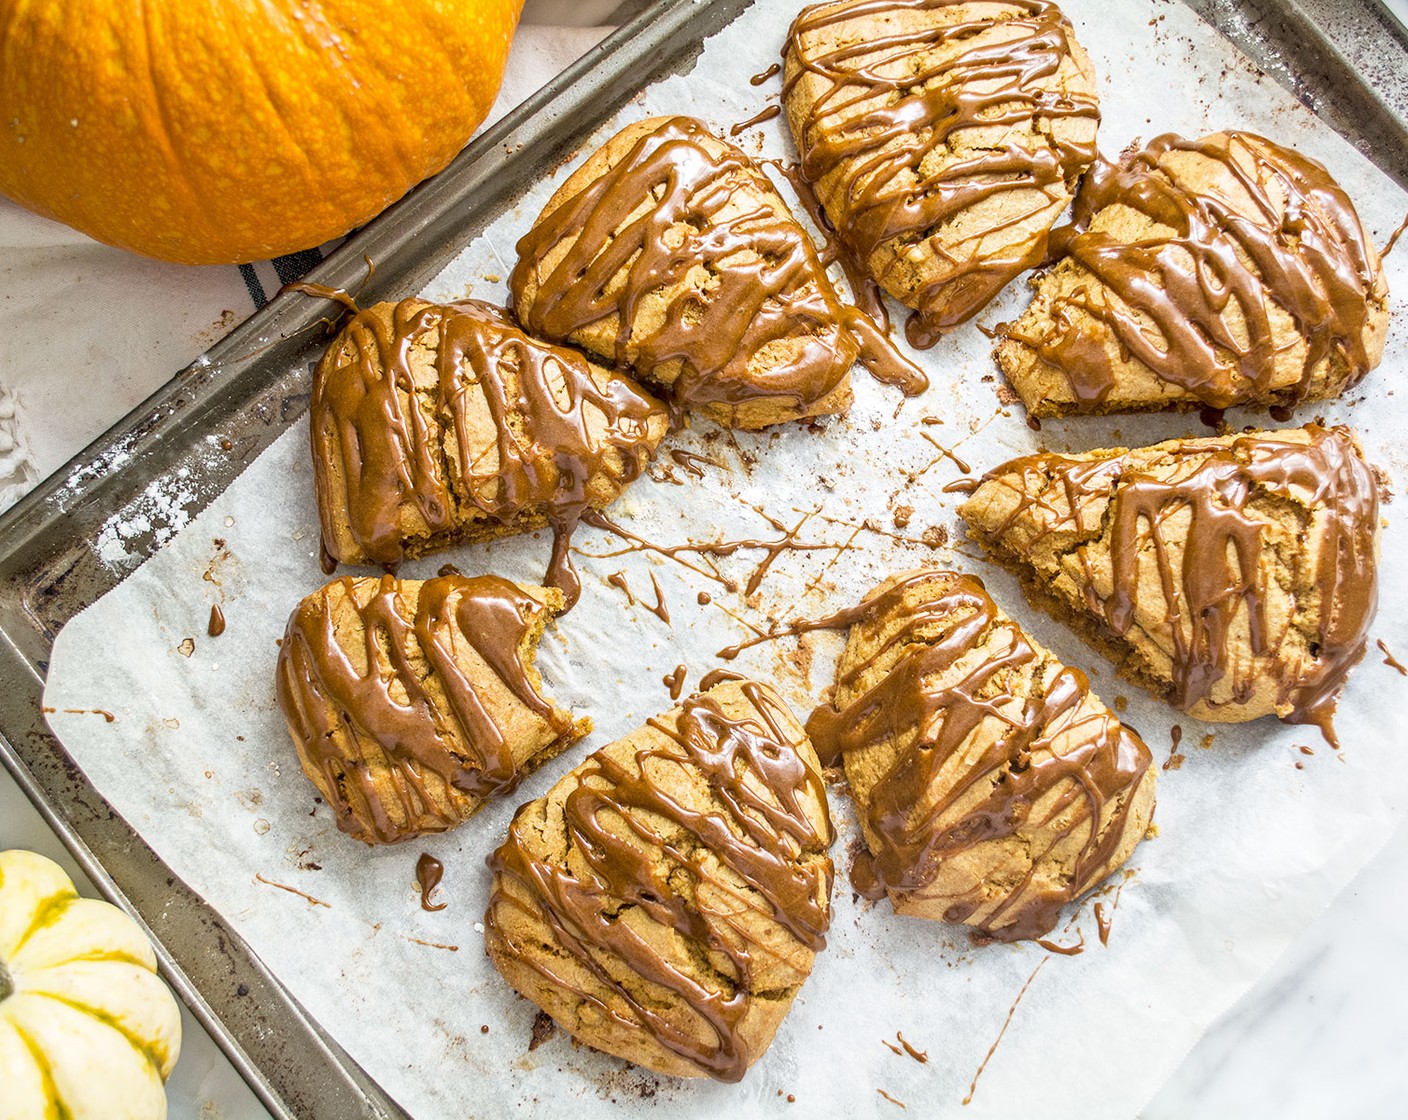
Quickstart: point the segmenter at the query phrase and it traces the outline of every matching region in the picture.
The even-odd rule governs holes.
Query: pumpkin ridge
[[[367,117],[355,96],[342,104],[328,107],[336,112],[340,127],[349,135],[367,135],[374,128],[376,146],[383,148],[382,165],[390,164],[411,184],[398,194],[388,192],[379,209],[356,223],[363,225],[397,198],[401,197],[438,168],[429,165],[419,124],[414,134],[406,132],[404,89],[401,96],[382,106],[383,111]],[[377,54],[371,46],[359,43],[356,66],[348,54],[340,50],[332,50],[328,56],[337,59],[337,75],[353,90],[361,90],[365,69],[378,66]],[[319,13],[321,26],[327,34],[341,40],[352,30],[347,23],[336,24],[324,13]],[[312,29],[299,27],[305,41],[315,48],[321,47]],[[360,39],[363,33],[358,28],[353,39]],[[294,143],[302,153],[305,146]],[[310,173],[316,174],[316,169],[310,166]]]
[[[69,998],[45,991],[27,991],[25,994],[34,998],[44,998],[56,1002],[107,1026],[117,1033],[159,1073],[166,1068],[165,1056],[161,1054],[151,1045],[136,1037],[119,1023],[113,1015],[105,1010]]]
[[[59,1096],[51,1065],[44,1052],[17,1022],[11,1021],[10,1026],[29,1052],[39,1073],[43,1088],[43,1098],[52,1104],[53,1112],[41,1120],[74,1120],[72,1113]]]
[[[189,179],[182,160],[178,156],[171,122],[169,118],[165,99],[161,94],[158,82],[152,23],[155,17],[150,6],[142,1],[139,5],[139,22],[142,28],[141,43],[143,47],[142,60],[146,75],[145,89],[149,118],[158,126],[151,138],[159,146],[165,167],[161,170],[166,181],[184,194],[191,211],[204,213],[205,209],[195,184]]]
[[[16,942],[10,954],[11,961],[18,956],[29,940],[42,929],[52,925],[61,918],[63,914],[79,897],[75,889],[52,895],[37,907],[30,925]]]
[[[257,80],[262,97],[275,110],[272,121],[266,121],[266,125],[275,122],[289,146],[283,154],[298,153],[299,183],[296,194],[305,198],[317,197],[317,171],[309,154],[306,142],[290,128],[285,116],[283,99],[277,95],[275,87],[247,44],[241,44],[242,56],[248,64],[247,71]],[[282,171],[291,179],[293,168],[285,164]]]

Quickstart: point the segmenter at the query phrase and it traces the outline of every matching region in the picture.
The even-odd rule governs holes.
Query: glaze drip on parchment
[[[436,912],[447,908],[446,902],[434,903],[430,901],[432,894],[441,882],[444,872],[444,865],[438,858],[423,852],[418,858],[415,870],[417,883],[420,894],[420,905],[423,911]]]

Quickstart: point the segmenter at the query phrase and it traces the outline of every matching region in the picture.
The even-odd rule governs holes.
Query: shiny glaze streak
[[[1081,671],[1064,666],[1025,699],[1006,690],[1010,674],[1042,659],[1014,621],[1002,618],[978,578],[921,570],[879,589],[844,617],[867,626],[901,622],[878,651],[837,678],[838,694],[898,650],[900,656],[880,681],[840,710],[826,704],[815,711],[806,726],[823,760],[834,760],[899,738],[910,743],[872,790],[866,812],[871,851],[858,855],[852,874],[853,886],[869,897],[923,890],[936,876],[942,864],[980,843],[1021,835],[1031,841],[1031,869],[995,906],[976,881],[969,898],[955,900],[944,920],[969,923],[999,940],[1037,939],[1055,927],[1060,908],[1105,876],[1127,831],[1134,790],[1152,761],[1143,741],[1100,704],[1081,713],[1090,686]],[[1073,834],[1085,836],[1068,885],[1060,891],[1041,890],[1032,880],[1038,864],[1057,843]],[[970,738],[990,719],[1007,726],[983,753],[956,772],[952,761],[970,751]],[[993,644],[995,654],[955,673],[955,666],[985,644]],[[1044,851],[1036,844],[1059,817],[1065,822],[1051,832]],[[923,587],[925,598],[906,604],[906,592]],[[1031,817],[1040,802],[1042,818]]]
[[[1268,432],[1240,436],[1221,446],[1206,440],[1168,447],[1167,454],[1185,460],[1171,480],[1139,474],[1124,454],[1076,463],[1051,454],[1018,459],[992,472],[1003,484],[1028,489],[1008,525],[1033,505],[1047,478],[1055,478],[1067,506],[1036,511],[1042,534],[1070,530],[1089,501],[1113,499],[1106,516],[1113,571],[1112,593],[1102,600],[1087,583],[1086,606],[1119,638],[1135,626],[1141,562],[1154,563],[1168,610],[1155,634],[1166,635],[1174,669],[1169,702],[1182,710],[1209,699],[1213,686],[1230,671],[1228,634],[1237,615],[1247,612],[1253,654],[1266,662],[1277,681],[1277,701],[1286,722],[1315,724],[1333,742],[1332,718],[1338,694],[1350,669],[1362,658],[1377,600],[1375,557],[1379,505],[1374,478],[1346,429],[1307,425],[1308,445]],[[1262,557],[1267,520],[1252,508],[1269,500],[1292,504],[1319,538],[1306,542],[1318,551],[1318,567],[1296,583],[1315,588],[1322,603],[1308,655],[1283,646],[1289,634],[1309,622],[1299,610],[1279,624],[1269,615],[1264,586],[1271,560]],[[1175,567],[1162,525],[1181,511],[1189,511],[1181,563]],[[1244,703],[1258,675],[1241,666],[1232,684],[1232,703]],[[1006,526],[991,535],[1000,541]]]
[[[325,548],[337,538],[327,522],[338,507],[329,461],[343,465],[346,510],[353,536],[371,561],[391,567],[405,556],[399,521],[402,506],[413,505],[438,543],[449,543],[465,531],[475,511],[503,526],[526,514],[544,516],[554,530],[554,546],[548,582],[564,591],[571,605],[581,588],[566,553],[571,532],[589,503],[588,480],[601,473],[628,483],[638,476],[649,451],[644,439],[658,403],[628,382],[613,376],[600,385],[580,355],[534,341],[512,326],[498,308],[475,301],[440,306],[407,299],[393,308],[389,324],[372,309],[356,312],[319,367],[310,408],[315,471]],[[435,384],[416,386],[411,353],[426,346],[434,352]],[[492,423],[492,444],[473,438],[471,427]]]
[[[304,765],[335,812],[339,828],[370,843],[390,843],[456,826],[463,818],[450,797],[427,785],[430,773],[466,798],[479,800],[514,787],[520,777],[512,749],[475,683],[456,664],[455,646],[469,644],[518,700],[560,734],[568,730],[571,722],[536,691],[519,653],[543,607],[510,582],[494,576],[436,578],[423,583],[413,611],[396,579],[383,575],[368,598],[364,581],[345,577],[302,602],[290,620],[280,651],[276,680],[278,699]],[[339,585],[352,607],[359,602],[359,585],[366,604],[356,608],[358,653],[344,648],[336,633],[331,588]],[[445,703],[437,703],[427,691],[417,667],[422,657],[443,691]],[[368,760],[384,756],[390,784],[378,785]],[[389,794],[399,801],[407,826],[398,825],[384,804]]]
[[[1024,128],[1029,123],[1078,118],[1099,122],[1098,105],[1093,97],[1067,96],[1050,87],[1071,49],[1071,27],[1055,4],[1036,0],[974,6],[959,0],[842,0],[806,8],[790,27],[785,53],[789,61],[784,100],[806,73],[830,83],[810,107],[798,132],[803,176],[814,185],[839,174],[841,203],[826,209],[843,245],[863,264],[885,242],[906,243],[930,238],[946,268],[936,279],[913,293],[892,293],[917,310],[906,331],[912,344],[925,347],[981,309],[1005,283],[1045,258],[1046,240],[1039,235],[996,256],[953,259],[935,234],[969,208],[1015,192],[1038,191],[1040,196],[992,228],[994,232],[1021,224],[1069,197],[1069,185],[1096,158],[1094,144],[1054,139],[1048,127],[1041,147],[1027,148],[1014,139],[998,147],[978,145],[961,158],[939,160],[920,172],[921,162],[971,129]],[[929,21],[907,30],[880,25],[826,54],[812,40],[838,26],[942,9],[969,8],[969,17],[945,26]]]
[[[1244,403],[1291,405],[1307,396],[1316,367],[1329,358],[1345,371],[1332,386],[1352,387],[1378,360],[1365,350],[1368,309],[1379,266],[1350,201],[1321,164],[1254,134],[1231,132],[1192,141],[1165,134],[1119,165],[1097,163],[1077,194],[1072,225],[1052,234],[1052,254],[1068,256],[1094,275],[1117,300],[1084,290],[1050,309],[1059,328],[1051,337],[1029,338],[1013,333],[1067,378],[1079,409],[1097,409],[1115,386],[1110,356],[1086,325],[1073,328],[1061,309],[1069,304],[1107,325],[1124,353],[1213,409]],[[1193,193],[1170,176],[1160,163],[1175,153],[1194,153],[1215,163],[1251,200],[1235,207],[1214,193]],[[1307,345],[1300,381],[1276,385],[1278,352],[1269,313],[1273,305],[1288,313]],[[1090,227],[1093,216],[1110,206],[1127,206],[1167,229],[1130,243]]]
[[[741,150],[713,135],[692,118],[670,117],[639,139],[621,161],[541,217],[518,245],[519,259],[510,281],[515,303],[528,331],[559,341],[606,318],[618,317],[614,360],[644,375],[678,359],[683,368],[669,390],[679,409],[778,398],[804,410],[838,386],[856,357],[857,343],[811,244],[758,167]],[[651,293],[685,283],[654,330],[641,331],[640,304]],[[866,363],[879,379],[907,385],[921,374],[890,349],[888,362],[871,356]],[[783,341],[801,348],[788,362],[763,370],[754,358]],[[544,261],[564,242],[571,245],[550,271]],[[530,306],[522,300],[530,279],[538,285]],[[697,278],[707,268],[708,288]],[[877,349],[868,335],[862,344]]]
[[[728,719],[707,693],[692,696],[668,719],[652,719],[649,725],[669,737],[670,747],[638,750],[631,766],[621,764],[602,751],[589,757],[564,805],[568,848],[586,860],[588,872],[578,877],[566,865],[535,858],[524,844],[524,810],[515,819],[506,842],[488,859],[497,879],[486,919],[489,939],[504,936],[495,915],[500,906],[535,907],[552,932],[556,950],[575,959],[612,995],[609,1004],[598,993],[586,992],[551,967],[552,957],[522,957],[549,982],[596,1006],[601,1014],[647,1032],[658,1044],[717,1080],[739,1081],[754,1057],[736,1030],[752,1000],[752,952],[774,952],[763,946],[739,944],[743,926],[735,917],[700,908],[671,882],[683,870],[697,887],[705,881],[744,908],[766,906],[772,918],[808,949],[821,951],[829,924],[831,861],[799,862],[803,854],[824,852],[832,840],[829,822],[821,832],[814,819],[826,806],[822,781],[775,719],[772,698],[754,683],[741,683],[756,715],[743,720]],[[686,943],[728,963],[714,965],[735,981],[718,989],[700,983],[614,915],[621,902],[638,906]],[[688,1005],[709,1028],[703,1040],[613,978],[625,966],[643,980],[668,991]],[[702,811],[675,799],[646,775],[673,770],[702,779],[726,811]],[[746,897],[709,870],[705,856],[713,856],[757,893]],[[507,894],[498,879],[511,879],[532,902]],[[680,828],[688,839],[668,840]],[[726,923],[727,937],[713,926]]]
[[[443,862],[427,853],[422,853],[417,860],[416,869],[416,879],[420,894],[420,904],[423,911],[436,912],[447,908],[447,903],[432,903],[429,898],[443,878],[444,868]]]

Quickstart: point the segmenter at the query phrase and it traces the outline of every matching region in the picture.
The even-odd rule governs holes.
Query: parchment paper
[[[921,1115],[1130,1117],[1149,1098],[1208,1024],[1255,979],[1379,846],[1403,815],[1408,772],[1398,755],[1408,714],[1408,686],[1374,649],[1352,676],[1337,719],[1344,750],[1332,753],[1308,727],[1199,725],[1125,685],[1075,636],[1028,607],[1013,583],[965,542],[943,484],[1042,446],[1064,451],[1203,433],[1196,416],[1057,421],[1031,432],[1020,407],[1003,405],[987,339],[971,324],[921,357],[934,386],[913,402],[857,373],[855,407],[847,418],[746,436],[701,423],[667,443],[710,459],[702,481],[663,458],[610,512],[618,522],[655,544],[780,537],[773,520],[813,549],[779,553],[752,596],[745,585],[768,554],[753,548],[721,560],[633,551],[604,531],[582,530],[576,541],[585,594],[545,641],[539,659],[550,695],[595,719],[594,735],[452,834],[376,851],[340,835],[299,768],[273,699],[274,646],[297,599],[321,585],[306,429],[298,423],[226,492],[117,589],[67,625],[55,645],[46,698],[53,727],[105,796],[240,933],[357,1061],[419,1118],[530,1115],[897,1115],[882,1091]],[[1034,945],[972,947],[961,930],[854,904],[844,875],[856,830],[848,798],[833,789],[839,875],[831,940],[770,1051],[739,1086],[660,1079],[557,1037],[528,1052],[533,1012],[489,968],[480,938],[489,878],[483,863],[519,802],[538,795],[590,751],[670,705],[661,677],[683,663],[691,685],[754,626],[851,603],[889,572],[937,563],[981,574],[998,602],[1071,663],[1087,670],[1105,700],[1128,696],[1127,717],[1164,761],[1174,721],[1182,725],[1185,765],[1160,774],[1157,831],[1103,896],[1116,910],[1108,948],[1099,943],[1089,901],[1070,912],[1061,943],[1085,942],[1083,954],[1057,957]],[[1102,77],[1101,148],[1113,155],[1137,137],[1241,126],[1293,144],[1330,165],[1380,246],[1408,209],[1404,194],[1177,3],[1069,1],[1065,4]],[[628,118],[688,111],[723,129],[777,99],[776,80],[755,89],[746,79],[773,62],[794,4],[764,0],[711,42],[694,73],[650,89],[582,148],[583,155]],[[1408,253],[1388,258],[1394,317],[1386,360],[1349,399],[1301,412],[1356,426],[1373,461],[1401,478],[1403,342]],[[515,242],[555,184],[543,183],[430,286],[429,296],[503,298]],[[829,680],[841,636],[822,634],[747,650],[735,667],[775,682],[804,716]],[[403,573],[424,576],[444,562],[530,581],[542,577],[549,541],[522,538],[438,554]],[[1382,605],[1372,635],[1408,658],[1405,539],[1389,505],[1381,562]],[[445,861],[444,912],[420,910],[412,870],[421,850]],[[792,157],[780,120],[746,133],[749,151]],[[1020,283],[978,318],[986,325],[1014,317],[1029,297]],[[616,571],[648,605],[657,578],[669,624],[605,582]],[[102,555],[117,563],[131,526],[114,522],[103,535]],[[965,1111],[958,1106],[1011,1011],[1010,1022]],[[924,1064],[884,1046],[899,1031],[930,1059]],[[220,602],[229,624],[223,637],[205,637],[209,608]],[[1264,415],[1230,415],[1233,424],[1270,423]]]

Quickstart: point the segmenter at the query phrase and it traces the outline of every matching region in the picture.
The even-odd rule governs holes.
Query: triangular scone
[[[999,561],[1019,574],[1031,598],[1074,627],[1120,666],[1121,673],[1198,718],[1235,723],[1274,713],[1288,722],[1316,723],[1331,736],[1330,718],[1347,673],[1362,656],[1377,598],[1375,566],[1379,517],[1375,481],[1349,429],[1310,427],[1168,442],[1144,448],[1100,450],[1073,456],[1039,454],[1014,460],[989,472],[959,510],[971,533]]]
[[[637,121],[611,138],[563,183],[518,246],[520,259],[511,277],[513,307],[528,332],[579,346],[664,387],[681,410],[697,410],[724,425],[749,428],[847,410],[851,400],[849,371],[857,356],[857,343],[843,324],[843,310],[809,239],[756,163],[689,117]]]
[[[823,758],[842,757],[867,847],[853,866],[852,883],[869,897],[889,896],[897,913],[966,924],[1001,941],[1044,937],[1055,927],[1062,906],[1086,893],[1125,861],[1146,832],[1154,808],[1155,772],[1147,746],[1094,696],[1083,673],[1063,665],[994,605],[978,578],[923,569],[888,579],[847,615],[854,621],[838,666],[834,699],[813,714],[807,728]]]
[[[1320,163],[1251,133],[1231,132],[1191,141],[1167,134],[1114,166],[1102,163],[1091,169],[1076,198],[1073,224],[1052,234],[1054,265],[1035,282],[1036,299],[997,347],[998,362],[1032,416],[1239,405],[1282,406],[1335,397],[1379,363],[1387,324],[1387,288],[1379,256],[1359,223],[1353,205]]]
[[[334,813],[340,829],[369,843],[389,843],[453,828],[478,810],[489,796],[512,790],[523,776],[591,730],[589,720],[576,720],[543,697],[533,655],[548,619],[564,607],[560,590],[521,586],[493,576],[469,578],[453,575],[424,581],[403,581],[390,577],[335,580],[302,601],[290,619],[277,662],[277,696],[304,769]]]
[[[833,870],[827,851],[833,837],[820,769],[801,725],[771,688],[737,678],[717,684],[595,753],[538,799],[518,809],[505,842],[490,859],[494,885],[485,921],[487,954],[505,979],[582,1042],[659,1073],[737,1081],[767,1048],[826,940]]]
[[[1093,160],[1099,115],[1093,68],[1066,18],[1054,4],[989,0],[841,0],[805,8],[791,27],[785,50],[783,105],[801,156],[801,167],[844,246],[885,291],[916,310],[908,334],[915,345],[928,345],[979,311],[1012,278],[1044,260],[1050,228],[1071,201],[1076,181]]]
[[[571,576],[565,562],[567,536],[584,510],[606,506],[637,476],[669,428],[665,407],[630,380],[592,364],[575,351],[528,338],[496,307],[474,301],[443,306],[410,299],[357,311],[334,340],[316,370],[309,416],[315,481],[325,551],[334,561],[390,565],[455,542],[480,540],[549,525],[558,533],[553,575]]]

